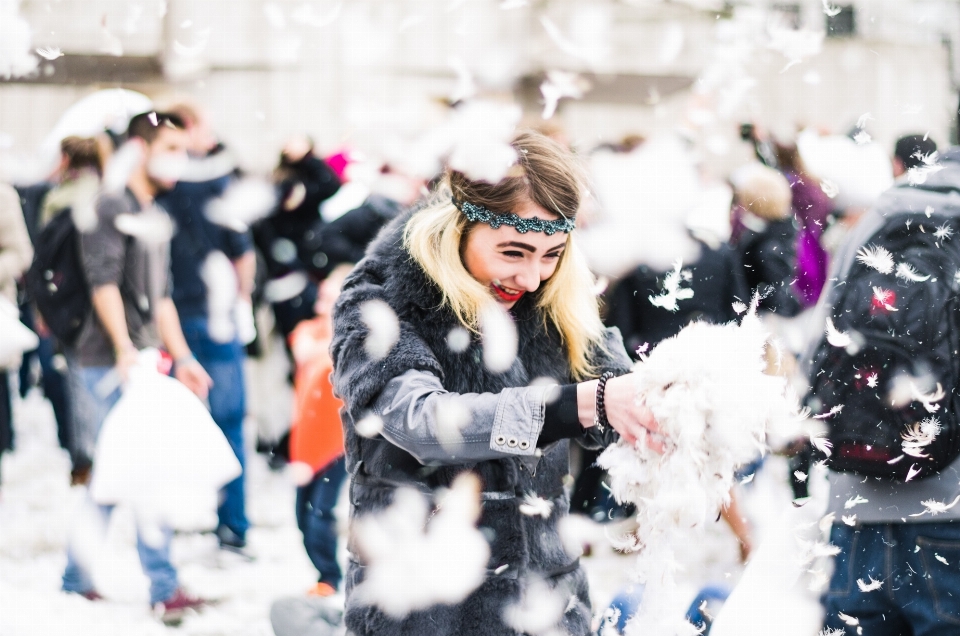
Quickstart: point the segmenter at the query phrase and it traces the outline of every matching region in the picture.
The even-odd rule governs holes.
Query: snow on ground
[[[93,574],[99,590],[108,600],[93,602],[59,591],[65,559],[64,548],[72,519],[87,497],[82,488],[69,488],[69,459],[58,447],[52,411],[37,391],[32,391],[26,400],[15,405],[16,452],[5,454],[1,463],[3,476],[0,488],[0,636],[79,634],[117,635],[144,634],[271,636],[269,606],[276,597],[303,594],[315,581],[316,574],[305,553],[294,515],[294,486],[283,474],[271,471],[261,457],[252,453],[248,458],[248,512],[253,526],[248,536],[252,561],[219,550],[213,534],[187,533],[174,538],[173,557],[183,585],[193,594],[218,602],[197,615],[188,616],[178,629],[167,628],[154,618],[148,606],[148,585],[136,557],[134,523],[129,511],[116,510]]]
[[[147,581],[140,569],[134,545],[134,522],[129,511],[116,510],[94,574],[99,590],[108,600],[93,602],[60,591],[67,533],[86,497],[84,489],[69,486],[69,459],[57,445],[52,409],[36,389],[15,405],[16,451],[3,455],[0,488],[0,636],[52,636],[82,634],[112,636],[177,634],[195,636],[272,636],[268,609],[275,598],[302,595],[315,581],[315,572],[306,555],[294,516],[294,487],[287,475],[269,470],[262,456],[248,452],[248,513],[253,525],[248,536],[252,561],[218,550],[215,537],[208,533],[182,533],[174,539],[173,558],[184,586],[194,594],[218,603],[186,618],[178,629],[164,626],[152,615],[147,603]],[[677,586],[665,611],[683,613],[704,584],[734,586],[743,572],[735,539],[723,521],[717,521],[701,534],[693,534],[687,539]],[[632,583],[633,556],[613,552],[608,537],[631,530],[630,521],[604,525],[576,516],[571,529],[591,553],[581,560],[588,573],[595,611],[602,612],[618,592]],[[741,487],[742,504],[753,525],[756,548],[777,526],[784,512],[791,508],[785,461],[770,457],[751,484]],[[796,602],[809,610],[809,636],[816,636],[816,597],[800,592]],[[346,517],[346,497],[341,497],[340,518]],[[345,536],[346,524],[341,521],[341,536]]]

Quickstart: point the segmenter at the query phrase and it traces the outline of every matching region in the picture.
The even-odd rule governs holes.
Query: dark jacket
[[[347,263],[356,263],[362,259],[367,247],[385,225],[399,214],[402,208],[399,203],[380,195],[372,194],[358,207],[323,225],[318,232],[314,255],[307,264],[307,270],[318,279],[324,279],[336,266]]]
[[[279,278],[291,272],[309,269],[316,254],[318,233],[324,224],[319,211],[320,205],[339,191],[341,184],[336,174],[323,160],[309,153],[298,162],[282,162],[283,179],[279,185],[280,203],[271,215],[252,226],[254,242],[264,258],[269,279]],[[284,209],[283,202],[293,189],[299,186],[304,188],[303,198],[297,207],[291,210]],[[289,241],[295,248],[295,255],[289,260],[277,259],[277,241]]]
[[[545,388],[529,386],[535,378],[550,377],[562,384],[574,382],[558,332],[546,326],[535,306],[536,294],[527,294],[511,311],[518,329],[519,353],[510,370],[497,375],[483,365],[481,343],[474,337],[466,351],[457,354],[447,345],[447,335],[459,325],[452,312],[440,305],[441,293],[404,249],[400,237],[409,212],[392,221],[372,245],[354,272],[347,278],[334,315],[333,361],[335,391],[342,397],[347,465],[352,477],[350,496],[354,515],[360,516],[385,508],[399,485],[413,486],[429,497],[464,471],[473,471],[482,481],[482,512],[479,525],[492,544],[486,581],[459,605],[434,607],[394,621],[375,607],[358,606],[350,593],[364,579],[364,567],[352,549],[346,584],[346,627],[357,636],[403,634],[486,636],[516,634],[501,621],[504,607],[518,600],[526,578],[536,573],[572,600],[560,627],[572,636],[589,634],[591,616],[586,577],[579,564],[565,553],[558,532],[558,522],[567,515],[569,502],[562,481],[568,473],[568,439],[536,449],[544,418]],[[360,316],[360,305],[375,298],[386,302],[400,319],[400,339],[383,360],[370,360],[363,346],[368,332]],[[464,444],[456,458],[441,449],[429,425],[438,399],[458,399],[471,413],[471,422],[462,429]],[[609,331],[607,345],[593,352],[599,370],[625,373],[631,365],[616,331]],[[555,503],[549,519],[518,512],[525,494],[534,493]],[[358,436],[353,423],[371,411],[384,419],[383,434],[371,439]],[[578,441],[594,448],[614,441],[615,434],[600,435],[593,427]],[[415,572],[408,583],[416,584]]]
[[[798,291],[794,290],[797,233],[796,222],[792,217],[776,220],[763,220],[753,216],[754,227],[743,225],[734,242],[743,265],[745,277],[751,292],[758,290],[765,296],[760,305],[760,310],[771,311],[783,316],[790,317],[797,315],[802,309]]]
[[[628,351],[635,355],[636,349],[647,343],[651,349],[662,340],[674,336],[686,325],[697,320],[721,324],[736,319],[733,303],[739,301],[749,305],[750,293],[742,274],[742,266],[737,253],[726,243],[715,249],[701,243],[701,254],[697,261],[684,268],[692,276],[680,286],[694,291],[692,298],[678,301],[678,309],[675,313],[652,304],[648,298],[660,295],[664,278],[668,274],[642,264],[618,282],[608,295],[606,324],[618,328],[622,334]]]

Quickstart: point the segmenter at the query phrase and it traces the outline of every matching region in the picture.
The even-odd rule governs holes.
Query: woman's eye
[[[545,258],[555,259],[560,257],[561,253],[550,253],[545,256]]]
[[[517,251],[508,251],[503,253],[505,256],[518,258],[522,258],[523,254]]]

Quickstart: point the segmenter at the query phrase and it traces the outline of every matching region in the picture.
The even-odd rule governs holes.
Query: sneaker
[[[247,544],[245,539],[226,526],[221,526],[217,527],[216,534],[221,548],[233,551],[240,552],[246,548]]]
[[[171,597],[164,601],[155,604],[153,607],[155,614],[167,625],[178,625],[188,610],[195,610],[209,603],[206,600],[189,596],[182,588],[178,588]]]
[[[322,581],[319,582],[307,592],[308,596],[315,597],[327,597],[335,595],[337,591],[336,588],[328,583]]]
[[[71,470],[71,486],[84,486],[89,484],[91,475],[91,464],[77,466]]]
[[[76,594],[89,601],[93,602],[97,601],[104,600],[104,597],[95,590],[92,589],[84,592],[68,591],[65,592],[72,594]]]

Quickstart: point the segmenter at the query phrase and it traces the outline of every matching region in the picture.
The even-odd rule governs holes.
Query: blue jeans
[[[831,543],[840,548],[829,589],[822,599],[826,612],[825,626],[835,629],[850,628],[837,616],[839,612],[858,618],[864,634],[872,636],[935,636],[960,634],[960,522],[900,524],[866,524],[853,527],[835,524],[831,533]],[[883,582],[882,588],[869,592],[861,592],[857,579],[869,584],[869,577]]]
[[[139,528],[137,535],[137,548],[143,570],[150,581],[150,603],[154,604],[169,599],[179,586],[176,570],[170,560],[170,546],[173,532],[168,528],[161,528],[162,540],[159,545],[151,545],[143,540]],[[108,413],[120,398],[120,389],[116,388],[106,396],[101,394],[101,382],[112,371],[113,367],[84,367],[72,366],[71,373],[76,380],[75,387],[84,389],[75,394],[77,410],[82,411],[85,419],[95,424],[95,434],[97,435]],[[94,590],[94,585],[88,570],[79,563],[73,550],[67,547],[67,564],[63,576],[62,590],[83,594]],[[98,506],[105,526],[114,506]]]
[[[78,454],[73,443],[73,425],[67,377],[53,365],[56,346],[52,336],[40,338],[37,350],[24,353],[23,360],[20,370],[20,395],[25,398],[30,386],[30,378],[31,360],[33,356],[37,357],[41,367],[41,379],[44,396],[51,402],[57,424],[58,436],[61,447],[70,453],[73,468],[89,464],[91,457]],[[21,308],[21,321],[31,329],[35,329],[35,322],[32,307],[25,303]]]
[[[193,354],[214,382],[208,398],[211,417],[220,428],[231,446],[243,470],[240,476],[225,486],[222,502],[218,509],[219,525],[227,528],[244,540],[249,525],[245,510],[245,458],[243,434],[243,423],[246,412],[243,361],[244,355],[242,345],[236,340],[226,343],[216,342],[209,337],[208,320],[204,317],[183,317],[181,322],[184,335]]]
[[[312,562],[319,572],[319,580],[338,588],[342,578],[342,573],[337,558],[337,531],[334,511],[343,482],[346,478],[345,459],[341,457],[326,468],[318,472],[310,483],[297,489],[296,506],[296,515],[298,526],[303,534],[305,548]]]

